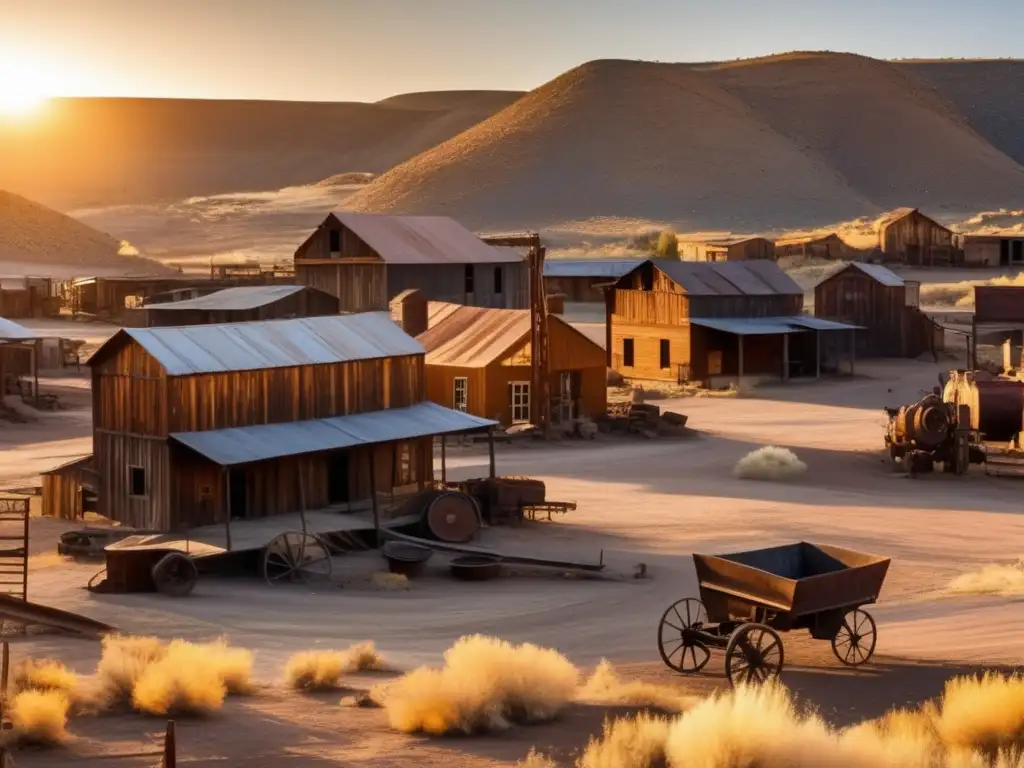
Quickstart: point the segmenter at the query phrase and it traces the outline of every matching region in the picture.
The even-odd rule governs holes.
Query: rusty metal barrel
[[[439,493],[429,500],[425,507],[423,518],[429,533],[437,540],[449,543],[466,543],[474,539],[481,527],[480,514],[476,503],[472,497],[464,493],[451,491]]]
[[[984,441],[1007,442],[1014,440],[1024,429],[1024,382],[1007,380],[980,380],[969,372],[954,372],[951,377],[944,394],[944,400],[971,407],[971,428],[977,430]]]

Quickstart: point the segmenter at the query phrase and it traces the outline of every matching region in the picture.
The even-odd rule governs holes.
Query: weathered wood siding
[[[99,485],[100,511],[109,518],[126,526],[164,531],[172,529],[171,492],[172,481],[168,456],[168,443],[166,439],[115,433],[98,430],[94,433],[94,453]],[[142,468],[145,476],[144,493],[137,496],[130,493],[131,467]]]
[[[784,317],[798,315],[803,311],[803,295],[769,294],[771,295],[741,296],[693,296],[689,298],[689,316],[695,318],[739,318]]]
[[[76,521],[84,516],[84,493],[86,488],[95,493],[97,486],[97,478],[92,468],[92,457],[87,457],[42,474],[42,516]]]
[[[388,301],[386,265],[382,262],[372,261],[347,262],[337,259],[326,262],[310,262],[295,260],[296,282],[327,292],[339,299],[339,312],[388,311]]]
[[[161,327],[260,321],[265,320],[333,315],[339,313],[340,301],[335,295],[322,290],[312,290],[308,288],[287,296],[264,306],[246,310],[187,310],[169,309],[160,304],[142,309],[145,327]]]
[[[961,253],[954,248],[953,232],[916,210],[882,227],[879,234],[879,246],[887,261],[895,261],[908,264],[930,266],[957,263]]]
[[[611,367],[627,378],[673,382],[688,378],[692,362],[691,351],[691,327],[688,322],[674,325],[662,324],[634,323],[613,317],[611,340]],[[661,340],[668,340],[670,357],[668,368],[661,366]],[[633,347],[633,366],[627,366],[624,357],[625,341],[631,338]]]
[[[388,264],[387,269],[388,295],[390,299],[405,290],[414,288],[421,290],[429,301],[442,301],[477,307],[522,309],[529,307],[529,265],[524,261],[514,263],[484,264]],[[472,279],[467,279],[467,273],[472,273]]]
[[[480,367],[472,368],[432,365],[427,365],[425,369],[426,381],[426,399],[448,408],[455,408],[454,397],[454,383],[457,378],[467,378],[467,412],[486,418],[495,418],[496,416],[486,398],[486,369]]]
[[[604,301],[604,290],[603,285],[612,281],[608,278],[584,277],[544,277],[545,290],[548,295],[563,294],[566,302],[592,303]]]
[[[735,377],[739,375],[739,339],[737,335],[697,326],[692,326],[692,343],[694,354],[691,366],[691,376],[693,380],[706,382],[714,376]],[[771,335],[749,335],[743,337],[743,376],[767,376],[783,378],[783,350],[784,338],[781,334]],[[713,355],[720,363],[720,370],[715,371],[709,366]]]

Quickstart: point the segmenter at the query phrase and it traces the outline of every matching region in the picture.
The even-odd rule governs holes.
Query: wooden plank
[[[538,558],[502,554],[485,548],[460,545],[453,545],[402,534],[392,530],[387,530],[384,537],[420,545],[438,551],[469,555],[482,555],[499,559],[502,563],[568,570],[580,570],[590,572],[602,572],[606,566],[602,562],[597,564],[550,560]]]

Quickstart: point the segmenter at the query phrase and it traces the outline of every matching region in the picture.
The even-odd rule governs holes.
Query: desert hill
[[[977,127],[979,108],[969,117],[958,110],[947,81],[941,93],[908,67],[847,54],[803,53],[721,64],[661,64],[610,60],[587,63],[549,82],[473,128],[387,172],[348,201],[353,208],[370,211],[451,214],[478,228],[549,227],[595,217],[669,222],[686,229],[713,228],[763,230],[828,223],[910,204],[938,213],[966,213],[1018,203],[1024,194],[1024,167],[990,143]]]
[[[91,275],[99,272],[105,274],[155,274],[171,270],[155,262],[135,255],[131,247],[78,221],[18,195],[0,190],[0,274],[15,274],[24,273],[42,276],[60,275],[65,277]]]
[[[396,97],[380,104],[104,98],[56,99],[31,124],[0,123],[0,186],[64,210],[128,203],[145,203],[232,192],[266,190],[311,183],[342,172],[381,172],[476,124],[518,97],[513,93],[469,92],[462,94],[416,94]]]

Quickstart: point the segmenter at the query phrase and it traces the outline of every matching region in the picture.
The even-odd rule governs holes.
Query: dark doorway
[[[328,503],[333,504],[346,503],[350,501],[349,472],[349,456],[347,452],[339,452],[330,456],[328,460]]]
[[[233,469],[229,471],[229,502],[230,516],[233,520],[247,517],[247,478],[246,473],[242,470]]]

